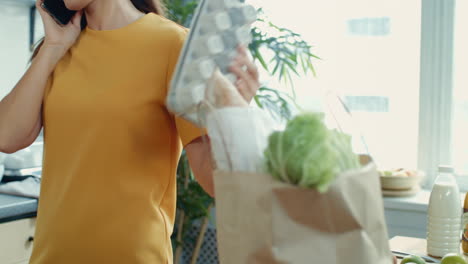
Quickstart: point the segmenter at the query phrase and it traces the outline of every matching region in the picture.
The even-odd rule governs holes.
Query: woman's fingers
[[[43,0],[37,0],[36,3],[36,8],[41,16],[42,17],[44,18],[44,15],[46,15],[46,13],[42,6]]]
[[[36,0],[35,6],[36,4],[36,9],[41,10],[42,10],[41,3],[42,5],[43,0]]]
[[[243,65],[242,65],[238,63],[234,63],[230,68],[230,71],[236,75],[238,80],[243,80],[249,83],[253,82],[254,79],[253,78],[248,72],[243,69]]]
[[[251,75],[254,80],[258,80],[259,78],[259,74],[258,69],[254,63],[249,57],[247,52],[247,48],[244,46],[239,46],[238,49],[238,55],[235,60],[236,61],[241,65],[245,66],[246,68],[245,70]]]
[[[238,78],[239,79],[243,79],[249,83],[253,83],[258,81],[259,76],[257,68],[254,63],[245,56],[241,55],[238,55],[233,61],[232,65],[231,65],[230,69]]]
[[[236,86],[241,95],[249,102],[250,102],[255,95],[260,86],[259,77],[259,73],[257,67],[249,57],[246,47],[240,45],[237,50],[238,50],[238,54],[233,61],[230,70],[237,78]]]
[[[239,91],[230,81],[225,78],[219,70],[216,70],[209,82],[207,90],[205,94],[206,98],[211,102],[217,107],[226,107],[230,106],[241,107],[247,107],[248,103],[243,96]]]
[[[80,11],[76,12],[73,18],[72,19],[71,23],[72,25],[81,27],[81,20],[83,12],[81,9]]]
[[[244,98],[248,101],[250,101],[254,95],[254,92],[256,92],[256,87],[255,83],[251,77],[247,72],[243,70],[241,66],[237,65],[233,65],[231,68],[231,72],[233,72],[238,78],[237,83],[236,81],[236,86]]]
[[[238,52],[243,55],[246,56],[247,56],[248,52],[247,54],[247,47],[244,45],[239,45],[237,48]]]

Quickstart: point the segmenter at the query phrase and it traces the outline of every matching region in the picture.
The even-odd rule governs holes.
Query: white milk
[[[428,210],[427,233],[427,253],[432,256],[441,257],[449,253],[459,253],[460,249],[461,220],[462,210],[459,188],[453,175],[453,169],[448,167],[439,167],[439,175],[436,180],[431,193]]]

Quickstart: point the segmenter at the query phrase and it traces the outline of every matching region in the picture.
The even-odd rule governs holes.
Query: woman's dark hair
[[[149,13],[154,13],[163,16],[165,15],[165,8],[162,2],[162,0],[130,0],[135,7],[140,11],[146,14]],[[41,39],[34,50],[32,55],[31,60],[35,58],[37,55],[44,42],[44,39]],[[87,23],[85,15],[83,15],[81,22],[81,29],[83,30],[87,25]]]

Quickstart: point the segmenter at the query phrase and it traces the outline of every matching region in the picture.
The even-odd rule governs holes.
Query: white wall
[[[29,6],[26,1],[12,1],[0,0],[0,98],[3,98],[14,86],[21,77],[27,68],[30,56],[29,45]],[[43,35],[42,23],[41,25],[39,14],[36,14],[36,41]]]

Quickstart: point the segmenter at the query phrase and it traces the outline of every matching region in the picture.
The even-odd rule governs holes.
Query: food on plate
[[[467,263],[463,257],[457,254],[453,253],[450,253],[446,255],[442,258],[441,264],[467,264]]]
[[[276,179],[302,187],[309,188],[315,188],[320,192],[325,192],[334,179],[336,175],[344,171],[360,167],[358,157],[352,150],[351,143],[351,137],[336,130],[331,130],[326,127],[323,121],[323,114],[317,113],[304,113],[289,121],[284,131],[276,131],[269,136],[268,145],[265,151],[266,165],[268,172]]]
[[[408,264],[412,263],[417,264],[424,264],[426,263],[424,259],[419,256],[415,255],[409,255],[405,257],[404,257],[400,263],[401,264]]]
[[[381,176],[390,177],[412,177],[420,175],[418,174],[420,173],[416,170],[405,169],[401,168],[397,168],[397,169],[384,170],[380,170],[379,173]]]

